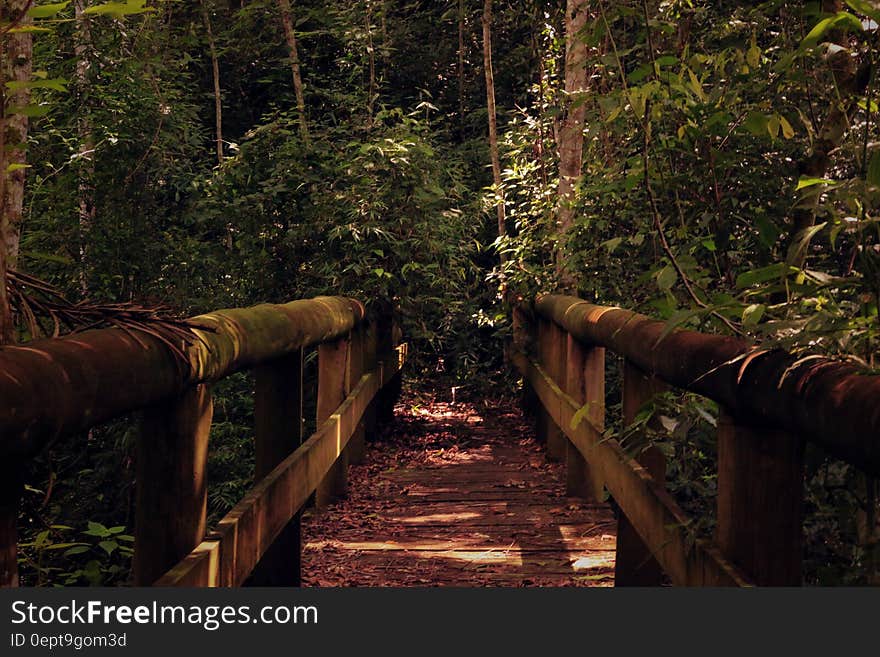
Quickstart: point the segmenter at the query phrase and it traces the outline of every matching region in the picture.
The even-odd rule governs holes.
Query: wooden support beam
[[[605,418],[605,349],[600,347],[584,347],[572,336],[568,334],[565,386],[566,392],[578,403],[587,406],[586,418],[599,431],[604,430]],[[596,474],[590,470],[589,464],[574,444],[566,438],[566,491],[568,495],[582,497],[593,502],[600,502],[604,496],[604,484]]]
[[[755,428],[738,423],[729,415],[723,412],[718,423],[718,483],[716,541],[725,554],[751,576],[759,586],[798,586],[802,584],[802,512],[804,488],[804,446],[802,441],[785,432]]]
[[[256,450],[255,481],[260,481],[299,447],[303,440],[303,350],[255,369],[255,423],[256,427],[255,446]],[[248,583],[255,586],[299,586],[301,581],[301,525],[299,512],[281,532],[263,556]]]
[[[644,541],[624,512],[618,516],[615,569],[615,586],[660,586],[664,580],[664,573],[652,550]],[[625,359],[623,377],[623,421],[625,426],[631,425],[642,407],[651,401],[655,395],[667,389],[666,385],[655,377],[648,375],[630,361]],[[664,456],[657,448],[651,447],[640,454],[637,461],[659,485],[665,486],[666,465]]]
[[[19,586],[19,575],[17,559],[17,546],[18,534],[17,527],[20,503],[23,490],[22,476],[24,464],[20,462],[11,460],[0,467],[0,588],[9,588]]]
[[[379,364],[378,357],[378,346],[377,327],[375,321],[364,325],[364,371],[371,372],[377,369]],[[371,401],[365,412],[363,421],[366,441],[375,441],[378,437],[378,422],[377,403],[375,399]]]
[[[191,387],[181,395],[147,409],[144,413],[137,448],[137,492],[133,573],[135,586],[146,586],[151,584],[203,540],[206,528],[207,489],[206,470],[208,444],[213,409],[210,391],[205,384]]]
[[[610,493],[646,543],[653,547],[653,553],[674,584],[690,586],[748,586],[752,583],[742,571],[726,559],[715,545],[699,539],[695,542],[688,532],[690,520],[662,485],[653,478],[644,467],[629,457],[615,440],[604,439],[601,433],[588,421],[581,421],[572,426],[572,420],[581,406],[564,393],[538,364],[521,354],[515,354],[513,362],[531,382],[542,403],[589,463],[591,467],[605,482]]]
[[[346,387],[346,393],[353,387],[351,382],[358,382],[365,371],[369,371],[373,368],[366,369],[365,365],[367,342],[365,326],[361,325],[352,332],[351,340],[348,377],[349,381]],[[366,437],[365,420],[360,421],[347,447],[348,461],[351,465],[363,462],[366,450]]]
[[[545,370],[558,385],[564,385],[565,369],[565,334],[554,322],[541,319],[538,329],[538,351],[540,361]],[[539,410],[538,425],[539,440],[546,442],[547,458],[553,461],[561,461],[566,458],[566,439],[562,430],[554,423],[553,418],[544,411]]]
[[[349,374],[351,351],[351,340],[349,336],[329,343],[321,344],[318,349],[318,367],[317,426],[321,426],[336,410],[345,399],[349,391],[350,378]],[[338,457],[324,479],[316,490],[316,507],[323,510],[335,500],[345,496],[347,491],[348,454],[339,435],[338,440]]]

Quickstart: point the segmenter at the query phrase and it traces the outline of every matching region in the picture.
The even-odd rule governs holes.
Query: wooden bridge
[[[459,555],[493,550],[534,521],[579,529],[582,542],[563,541],[550,549],[539,535],[533,549],[597,563],[620,585],[800,585],[804,444],[811,441],[872,475],[880,474],[880,381],[843,362],[757,349],[739,339],[666,329],[666,324],[629,311],[595,306],[572,297],[546,296],[516,311],[510,360],[524,376],[525,404],[536,420],[536,436],[550,459],[565,462],[553,474],[529,458],[535,453],[515,430],[508,443],[482,440],[479,428],[465,426],[479,467],[461,469],[410,467],[395,479],[421,485],[422,501],[441,503],[450,491],[472,508],[493,509],[509,519],[510,534],[490,536],[489,546],[475,544],[457,528],[463,519],[434,512],[433,553]],[[137,585],[182,586],[299,585],[301,574],[301,513],[311,505],[332,515],[334,500],[346,495],[349,465],[363,460],[366,440],[392,418],[406,353],[389,312],[367,318],[362,303],[344,298],[322,298],[217,312],[195,318],[197,341],[186,347],[186,363],[157,335],[114,329],[95,330],[0,350],[0,584],[17,586],[17,521],[24,464],[56,439],[134,412],[140,413],[133,582]],[[647,449],[634,461],[614,439],[604,438],[606,349],[623,357],[623,417],[628,424],[656,393],[670,387],[693,391],[719,403],[716,531],[712,540],[694,537],[689,519],[665,488],[665,462],[658,449]],[[255,382],[255,486],[215,527],[208,527],[206,466],[212,415],[210,383],[242,370],[253,370]],[[375,540],[342,553],[342,567],[354,556],[380,548],[385,568],[426,568],[418,584],[461,584],[447,571],[430,570],[431,559],[413,560],[408,545],[425,542],[423,522],[398,522],[404,515],[390,513],[374,526]],[[316,431],[305,438],[303,362],[311,349],[318,353]],[[494,574],[533,583],[563,584],[570,570],[557,571],[549,583],[527,570],[528,558],[515,563],[502,560]],[[504,468],[522,471],[516,492],[505,485]],[[423,512],[401,500],[400,506],[414,519]],[[617,514],[603,502],[607,490]]]

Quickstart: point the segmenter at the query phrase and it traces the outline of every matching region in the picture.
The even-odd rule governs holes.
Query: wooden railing
[[[668,333],[665,323],[622,309],[596,306],[573,297],[548,295],[538,299],[532,308],[519,309],[515,318],[519,330],[513,360],[523,374],[529,395],[538,399],[538,436],[545,439],[550,456],[566,460],[569,494],[599,498],[606,487],[619,509],[615,585],[658,585],[668,577],[675,585],[800,585],[802,577],[802,510],[805,442],[811,441],[873,476],[880,474],[880,376],[865,375],[850,364],[819,357],[796,357],[779,350],[761,350],[739,339],[681,330]],[[665,488],[665,457],[653,446],[634,460],[615,441],[602,436],[605,417],[605,349],[624,357],[622,399],[623,423],[630,426],[640,408],[657,393],[671,387],[692,391],[718,402],[721,412],[717,430],[717,507],[715,535],[712,540],[694,540],[690,520]]]
[[[340,297],[322,297],[283,304],[219,311],[192,319],[199,340],[185,349],[189,363],[183,363],[156,335],[107,328],[0,350],[0,585],[17,585],[16,528],[24,463],[62,435],[87,429],[134,411],[143,411],[137,449],[137,483],[133,577],[135,585],[191,586],[290,585],[299,584],[299,514],[311,497],[320,508],[346,490],[347,465],[362,458],[365,436],[392,414],[406,347],[394,345],[392,318],[387,315],[368,322],[360,302]],[[206,469],[212,413],[209,384],[241,370],[252,370],[255,377],[255,485],[213,531],[206,528],[207,490]],[[316,432],[303,442],[303,366],[305,350],[318,349]]]

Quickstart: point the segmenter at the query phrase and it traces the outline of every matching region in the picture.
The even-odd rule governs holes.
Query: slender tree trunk
[[[84,14],[87,4],[86,0],[74,0],[74,10],[77,30],[75,35],[74,52],[76,61],[75,78],[75,88],[81,104],[77,121],[79,178],[78,183],[78,212],[80,267],[80,287],[84,296],[88,294],[89,245],[96,212],[93,183],[94,175],[94,134],[87,100],[89,83],[88,76],[91,63],[92,42],[89,17]]]
[[[459,107],[459,131],[460,141],[464,140],[465,87],[464,75],[465,59],[465,35],[466,23],[465,0],[459,0],[458,11],[458,85]]]
[[[373,122],[374,104],[377,92],[376,69],[375,51],[374,47],[372,31],[372,6],[370,0],[366,0],[365,7],[366,11],[365,20],[369,76],[367,108],[368,118],[368,126],[372,127]]]
[[[214,98],[215,104],[215,120],[216,152],[219,165],[223,163],[223,140],[222,117],[222,92],[220,79],[219,58],[217,52],[216,45],[209,13],[206,4],[205,0],[200,2],[203,21],[206,29],[212,65]]]
[[[576,279],[566,265],[567,254],[566,239],[574,223],[574,211],[575,191],[582,172],[584,140],[585,108],[585,95],[587,88],[587,48],[582,33],[588,18],[588,0],[567,0],[565,22],[566,44],[565,69],[565,110],[559,133],[558,149],[559,153],[559,171],[557,217],[557,227],[558,243],[556,257],[557,273],[562,290],[575,291]]]
[[[496,109],[494,78],[492,58],[492,0],[484,0],[484,7],[482,21],[484,65],[486,87],[489,133],[489,143],[496,197],[497,223],[497,230],[499,237],[506,235],[505,209],[501,175],[500,157],[498,143]]]
[[[29,32],[11,34],[7,33],[0,35],[0,117],[0,344],[14,340],[14,330],[10,302],[7,292],[7,271],[16,268],[19,254],[25,179],[26,149],[28,130],[28,117],[16,112],[14,108],[27,106],[31,100],[29,88],[7,89],[8,82],[26,82],[30,80],[32,68],[32,38]],[[0,0],[0,19],[5,24],[25,24],[31,22],[26,13],[33,0]]]
[[[303,86],[300,63],[291,7],[289,0],[277,0],[290,56],[292,76],[299,117],[299,124],[301,135],[305,143],[309,143],[310,138],[307,120]]]

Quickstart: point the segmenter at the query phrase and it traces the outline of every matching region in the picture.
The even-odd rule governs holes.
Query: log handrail
[[[566,454],[569,493],[599,499],[604,485],[619,508],[615,581],[617,585],[656,585],[668,578],[677,585],[800,585],[802,549],[803,447],[809,440],[870,474],[880,474],[880,376],[870,376],[850,364],[817,356],[795,356],[778,349],[763,350],[741,339],[666,328],[668,324],[624,309],[598,306],[572,296],[546,295],[515,311],[517,349],[511,359],[524,376],[527,402],[537,411],[538,432],[551,457]],[[624,358],[623,421],[629,425],[642,405],[667,386],[694,392],[719,403],[717,524],[713,540],[696,539],[689,518],[665,489],[665,459],[654,447],[632,459],[616,441],[603,436],[606,348]]]
[[[264,585],[295,585],[299,583],[299,514],[317,491],[317,505],[325,505],[346,489],[347,465],[362,457],[364,440],[375,433],[378,422],[391,416],[406,348],[395,344],[393,319],[388,312],[368,322],[362,302],[342,297],[319,297],[312,299],[213,312],[190,319],[197,339],[184,348],[186,363],[159,338],[145,332],[112,328],[91,330],[69,336],[0,348],[0,569],[0,586],[18,585],[16,519],[22,489],[21,466],[62,435],[91,428],[134,411],[143,412],[137,448],[137,492],[133,576],[136,585],[240,585],[248,581]],[[245,369],[255,371],[256,484],[213,531],[206,527],[207,485],[205,473],[213,408],[208,384]],[[318,348],[318,430],[303,441],[303,366],[305,349]],[[206,577],[175,576],[195,563]],[[210,569],[189,554],[200,554],[208,544]]]

